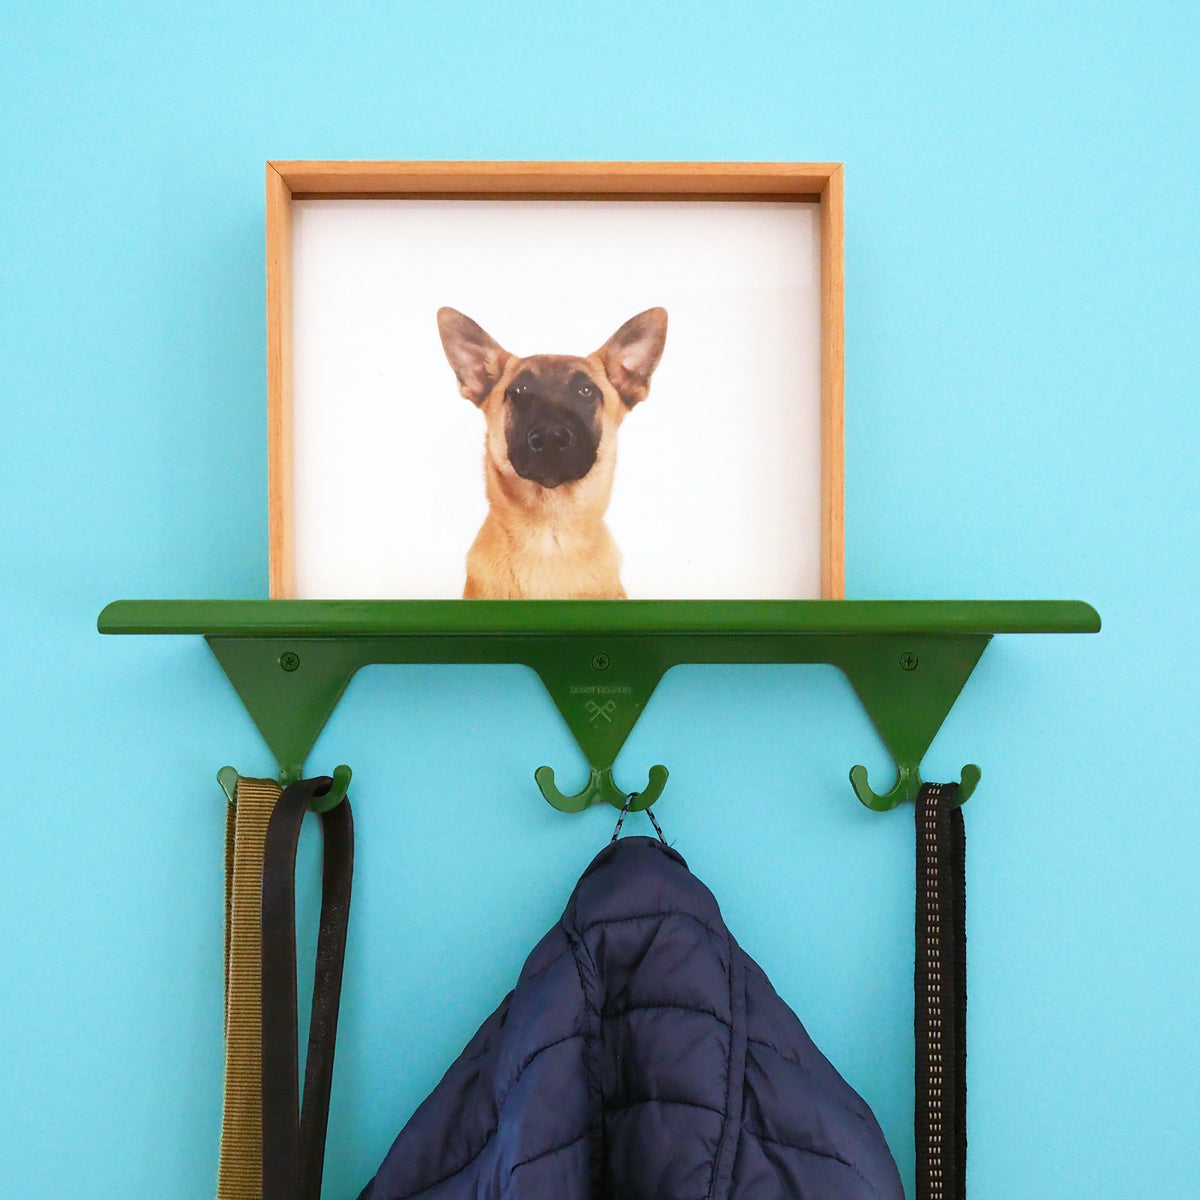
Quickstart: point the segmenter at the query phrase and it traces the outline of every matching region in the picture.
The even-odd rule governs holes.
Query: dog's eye
[[[579,384],[576,390],[579,397],[585,400],[593,400],[597,395],[597,390],[592,383],[585,381]]]

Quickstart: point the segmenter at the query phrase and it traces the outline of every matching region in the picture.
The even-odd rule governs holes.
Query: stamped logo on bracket
[[[589,716],[590,721],[594,726],[602,719],[611,723],[617,708],[617,702],[610,700],[602,704],[590,699],[585,706]]]

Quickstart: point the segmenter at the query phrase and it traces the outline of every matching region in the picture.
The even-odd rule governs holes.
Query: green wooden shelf
[[[725,635],[865,634],[874,635],[903,634],[1092,633],[1100,630],[1100,618],[1091,605],[1077,601],[903,601],[887,600],[673,601],[307,600],[123,600],[107,605],[98,619],[99,632],[114,634],[194,634],[241,637],[332,637],[437,635],[441,636],[598,634]]]
[[[575,797],[560,793],[549,766],[534,773],[542,792],[555,807],[575,812],[601,800],[620,806],[629,794],[612,779],[616,757],[666,669],[684,663],[828,663],[844,671],[897,764],[897,783],[883,795],[872,790],[862,767],[852,769],[851,781],[862,803],[882,811],[917,796],[922,758],[993,635],[1000,633],[1095,633],[1101,620],[1091,605],[1076,601],[468,601],[125,600],[108,605],[99,616],[99,631],[108,634],[188,634],[204,636],[277,760],[284,783],[301,777],[305,759],[354,674],[361,666],[385,663],[520,663],[537,672],[591,764],[588,785]],[[656,765],[632,807],[647,808],[661,792],[668,773]],[[977,767],[963,768],[963,800],[980,777]]]

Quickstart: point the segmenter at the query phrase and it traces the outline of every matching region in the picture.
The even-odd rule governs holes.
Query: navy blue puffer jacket
[[[896,1200],[904,1200],[898,1172],[870,1109],[821,1054],[757,965],[743,952],[725,927],[715,899],[674,850],[651,838],[629,837],[602,850],[579,881],[562,918],[531,953],[516,984],[402,1131],[360,1200]]]

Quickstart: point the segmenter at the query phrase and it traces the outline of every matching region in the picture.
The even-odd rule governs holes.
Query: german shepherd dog
[[[551,355],[517,356],[506,351],[475,322],[453,308],[443,307],[436,314],[443,347],[463,396],[477,405],[486,418],[484,461],[488,514],[467,556],[464,599],[623,599],[626,595],[620,579],[620,553],[603,519],[611,496],[616,455],[616,431],[626,414],[646,397],[665,344],[667,312],[653,307],[628,320],[596,351],[589,356]]]

